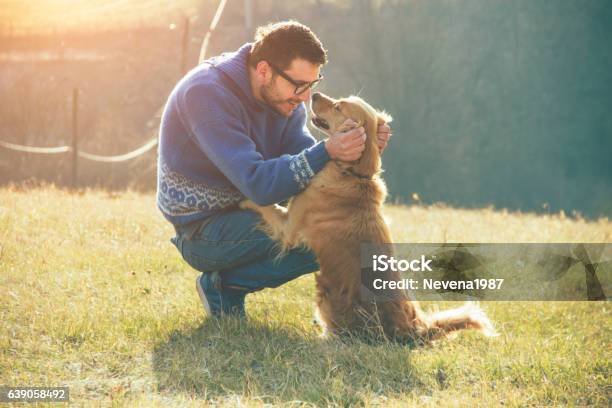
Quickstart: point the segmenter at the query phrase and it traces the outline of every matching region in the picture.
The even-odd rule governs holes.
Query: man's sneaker
[[[223,314],[228,314],[241,316],[245,316],[244,303],[247,292],[233,289],[223,289],[222,285],[221,278],[218,272],[212,272],[210,273],[204,273],[196,279],[196,288],[202,304],[205,310],[209,316],[219,317]]]

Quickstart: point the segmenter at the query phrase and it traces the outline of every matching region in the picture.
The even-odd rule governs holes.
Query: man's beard
[[[289,112],[281,110],[280,107],[288,103],[292,103],[296,106],[303,102],[297,98],[293,98],[283,99],[275,98],[275,89],[274,82],[268,85],[262,85],[261,90],[261,96],[265,103],[266,103],[278,113],[284,116],[289,116],[292,114],[293,110]]]

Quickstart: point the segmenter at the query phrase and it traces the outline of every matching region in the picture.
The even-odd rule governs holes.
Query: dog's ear
[[[391,115],[384,111],[378,111],[377,114],[378,125],[385,124],[392,122],[393,118],[392,119]]]

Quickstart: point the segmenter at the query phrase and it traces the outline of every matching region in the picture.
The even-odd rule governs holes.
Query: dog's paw
[[[239,203],[239,208],[244,209],[256,210],[260,207],[259,206],[249,199],[245,199]]]

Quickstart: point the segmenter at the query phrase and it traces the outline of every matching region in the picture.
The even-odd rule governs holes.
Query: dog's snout
[[[320,98],[321,96],[322,95],[318,92],[316,92],[312,94],[312,100],[313,102]]]

